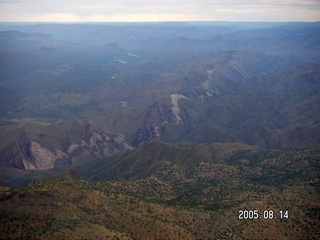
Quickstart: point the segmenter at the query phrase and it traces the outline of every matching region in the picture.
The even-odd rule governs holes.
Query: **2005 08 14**
[[[260,210],[239,210],[238,213],[238,219],[240,220],[244,220],[263,219],[288,219],[289,217],[289,211],[287,210],[281,210],[277,211],[269,210],[264,210],[262,214],[258,211]]]

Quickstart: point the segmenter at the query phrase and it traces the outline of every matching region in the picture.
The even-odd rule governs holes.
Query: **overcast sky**
[[[149,0],[110,0],[108,1],[96,0],[0,0],[0,22],[101,22],[112,21],[121,22],[144,21],[320,21],[320,0],[213,0],[159,0],[155,1]]]

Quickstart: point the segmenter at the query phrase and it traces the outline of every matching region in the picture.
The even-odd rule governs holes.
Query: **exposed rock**
[[[65,153],[57,149],[51,151],[48,149],[41,146],[38,142],[32,141],[30,147],[30,151],[32,159],[34,162],[34,164],[28,163],[24,158],[24,163],[26,171],[27,170],[34,169],[43,170],[52,169],[58,159],[62,159],[67,157],[69,156]]]
[[[75,145],[74,143],[70,145],[67,151],[68,154],[72,154],[74,151],[80,147],[80,145],[76,144]]]
[[[179,124],[183,124],[183,121],[180,115],[180,108],[179,103],[180,99],[188,99],[188,98],[182,95],[177,94],[173,94],[169,97],[171,97],[172,107],[172,112],[175,118],[176,123]]]
[[[169,126],[175,126],[178,128],[182,128],[187,127],[191,124],[196,124],[194,121],[196,116],[198,117],[198,104],[201,104],[185,96],[180,94],[171,94],[151,106],[147,109],[144,123],[142,127],[138,129],[134,137],[133,144],[135,146],[139,146],[147,142],[161,139],[162,141],[163,139],[164,130]]]
[[[39,127],[27,125],[22,127],[25,133],[16,139],[6,147],[0,151],[0,165],[10,168],[15,168],[23,170],[46,170],[54,168],[58,164],[62,163],[67,164],[75,164],[79,161],[90,160],[97,158],[105,157],[125,149],[131,149],[131,146],[126,143],[122,135],[107,133],[85,121],[75,121],[71,123],[63,123],[50,125]]]

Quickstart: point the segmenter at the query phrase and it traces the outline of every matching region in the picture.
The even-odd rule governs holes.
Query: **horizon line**
[[[189,21],[185,20],[179,20],[175,21],[169,20],[171,21],[82,21],[84,22],[80,21],[79,22],[75,21],[64,22],[60,21],[55,22],[55,21],[50,22],[36,21],[0,21],[0,24],[95,24],[116,23],[124,24],[137,23],[320,23],[320,20],[316,21],[294,21],[290,20],[286,21],[258,21],[260,20],[255,21],[241,20],[236,21],[232,20],[228,21],[229,20],[193,20]]]

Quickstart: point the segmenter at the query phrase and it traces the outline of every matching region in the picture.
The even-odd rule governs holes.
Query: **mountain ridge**
[[[94,159],[108,156],[117,152],[123,149],[132,149],[125,141],[123,136],[104,132],[98,128],[93,126],[88,121],[75,121],[70,123],[61,123],[50,125],[41,125],[28,124],[20,127],[23,133],[1,150],[0,153],[1,165],[3,166],[16,168],[24,170],[30,170],[34,169],[41,170],[46,170],[51,169],[60,164],[73,165],[84,160]]]

